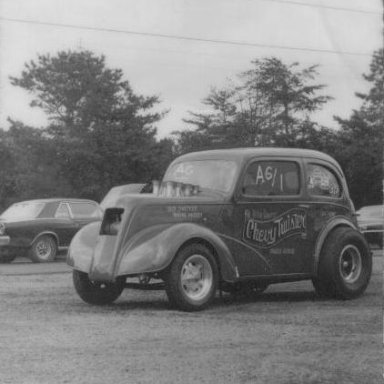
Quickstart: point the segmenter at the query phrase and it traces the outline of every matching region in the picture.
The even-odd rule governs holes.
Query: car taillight
[[[5,225],[4,223],[0,223],[0,235],[4,235],[5,233]]]
[[[120,208],[108,208],[105,212],[101,228],[100,234],[103,235],[117,235],[117,234],[119,230],[122,219],[122,215],[124,211],[124,209]]]

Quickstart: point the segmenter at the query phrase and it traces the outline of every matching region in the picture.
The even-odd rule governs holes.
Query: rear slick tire
[[[372,268],[372,256],[367,243],[363,235],[359,232],[351,228],[343,227],[335,229],[328,237],[321,252],[319,265],[318,276],[313,279],[313,283],[320,296],[332,297],[345,300],[355,298],[363,294],[367,287],[371,276]]]
[[[73,281],[76,291],[82,300],[89,304],[98,305],[105,305],[110,304],[116,300],[121,294],[124,288],[125,280],[123,279],[119,279],[115,282],[109,282],[105,283],[101,282],[97,282],[90,280],[88,274],[77,270],[73,270]]]

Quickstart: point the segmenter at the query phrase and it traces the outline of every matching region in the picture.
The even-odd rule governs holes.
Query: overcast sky
[[[188,117],[188,111],[204,111],[204,106],[201,102],[212,86],[220,87],[239,73],[250,68],[251,59],[276,56],[288,64],[297,61],[304,67],[319,63],[319,82],[327,85],[326,93],[336,98],[314,117],[321,124],[336,127],[332,115],[348,117],[353,108],[359,108],[360,102],[353,93],[366,90],[368,85],[362,78],[362,73],[368,73],[372,52],[382,46],[382,0],[170,0],[0,0],[0,127],[8,128],[7,117],[35,126],[46,125],[46,118],[41,111],[29,107],[30,97],[25,91],[10,85],[8,76],[19,76],[25,63],[44,53],[54,54],[61,50],[87,49],[106,56],[108,67],[121,68],[136,93],[146,95],[159,95],[162,101],[161,107],[170,111],[167,117],[157,125],[159,137],[168,136],[172,131],[186,129],[182,119]],[[190,38],[192,39],[173,38],[169,36]]]

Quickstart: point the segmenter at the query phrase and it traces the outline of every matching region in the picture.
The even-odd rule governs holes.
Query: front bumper
[[[9,245],[10,241],[10,237],[8,236],[0,236],[0,246],[2,246]]]

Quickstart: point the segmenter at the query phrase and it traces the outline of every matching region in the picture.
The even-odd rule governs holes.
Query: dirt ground
[[[357,300],[349,301],[322,300],[315,297],[311,284],[307,282],[274,285],[257,299],[234,299],[229,296],[217,297],[212,307],[200,313],[185,313],[170,309],[164,292],[143,292],[126,290],[116,304],[105,307],[93,307],[82,302],[73,289],[70,272],[19,275],[0,274],[0,384],[20,384],[183,383],[193,383],[352,384],[371,384],[382,383],[383,356],[382,351],[382,263],[383,257],[377,255],[374,259],[374,273],[366,294]]]

